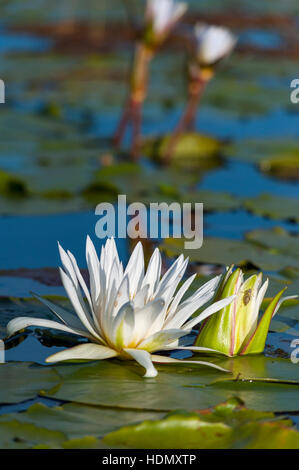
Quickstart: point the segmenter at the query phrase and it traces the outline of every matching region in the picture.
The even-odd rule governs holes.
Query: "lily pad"
[[[173,257],[183,253],[187,256],[189,256],[191,261],[203,263],[207,263],[226,266],[232,264],[245,267],[249,264],[254,266],[263,270],[275,271],[281,269],[286,266],[297,267],[299,262],[292,257],[281,254],[276,254],[257,246],[255,246],[245,241],[232,240],[221,238],[209,238],[205,237],[201,248],[197,250],[184,250],[184,244],[186,240],[182,239],[165,239],[160,247],[168,256]]]
[[[260,164],[261,170],[274,176],[282,179],[293,180],[299,180],[299,159],[297,151],[296,153],[288,155],[289,154],[285,154],[281,156],[275,156],[271,158],[264,159]]]
[[[265,248],[271,249],[274,252],[282,253],[287,255],[297,257],[299,260],[299,236],[294,235],[290,235],[286,230],[280,227],[276,227],[270,230],[262,229],[258,229],[247,233],[245,237],[249,241]]]
[[[263,354],[258,355],[239,356],[232,358],[226,358],[220,361],[221,366],[228,369],[232,372],[233,376],[221,377],[216,382],[232,380],[235,382],[240,381],[260,382],[277,383],[294,384],[299,385],[299,368],[289,360],[285,359],[264,356]]]
[[[226,192],[220,192],[205,190],[197,190],[199,191],[188,192],[188,191],[181,196],[182,202],[199,203],[204,203],[204,211],[226,211],[235,210],[240,208],[241,203],[239,199],[231,194]]]
[[[50,368],[38,366],[31,363],[4,363],[0,365],[0,382],[2,385],[0,389],[0,403],[6,404],[11,403],[16,403],[34,398],[38,395],[41,390],[46,389],[56,384],[58,380],[56,372]]]
[[[270,140],[262,139],[256,139],[241,139],[227,145],[223,149],[225,156],[250,163],[262,164],[262,162],[273,157],[273,155],[295,155],[298,151],[298,141],[290,139],[280,139],[274,138]]]
[[[144,379],[139,368],[129,361],[121,363],[117,360],[113,360],[83,365],[59,365],[54,368],[61,378],[60,384],[45,392],[45,396],[65,401],[72,401],[77,403],[102,406],[116,407],[120,409],[129,408],[137,410],[160,411],[167,411],[181,408],[190,410],[195,407],[205,407],[212,406],[221,400],[223,396],[205,391],[205,384],[211,382],[224,373],[202,366],[196,365],[192,366],[188,365],[158,366],[159,374],[155,379]],[[213,358],[213,362],[217,362],[217,358]],[[118,392],[121,383],[121,393]]]
[[[19,177],[8,173],[0,169],[0,195],[8,197],[23,197],[27,196],[28,192],[25,182]]]
[[[66,438],[71,440],[83,438],[87,436],[102,437],[107,433],[115,430],[124,425],[137,423],[147,419],[158,419],[162,417],[164,413],[148,411],[126,410],[90,406],[71,403],[60,406],[49,407],[41,403],[36,403],[29,407],[25,412],[19,413],[12,413],[8,415],[0,415],[0,424],[7,421],[14,420],[24,424],[26,423],[52,431],[58,430],[63,433]]]
[[[197,413],[172,414],[160,420],[146,421],[137,425],[124,427],[105,436],[104,442],[110,445],[134,448],[209,449],[254,448],[258,449],[267,448],[275,449],[280,448],[299,448],[299,433],[291,428],[291,422],[287,420],[276,421],[274,414],[259,412],[252,409],[246,409],[236,398],[231,400],[212,409]]]
[[[285,197],[283,196],[277,196],[270,194],[265,193],[253,198],[249,198],[244,200],[244,207],[255,214],[270,218],[276,220],[289,220],[295,222],[299,222],[299,213],[298,209],[299,205],[299,199]]]
[[[172,152],[171,161],[174,165],[187,166],[199,165],[201,168],[206,169],[212,168],[220,164],[218,157],[221,147],[221,142],[214,138],[206,135],[191,132],[180,135]],[[170,143],[171,136],[168,135],[145,143],[144,145],[143,152],[152,159],[158,161],[162,161]]]
[[[53,448],[59,448],[62,443],[67,440],[62,432],[56,430],[52,431],[30,423],[22,423],[16,420],[10,420],[7,416],[8,421],[0,421],[0,447],[3,449],[29,449],[41,444],[45,444]]]

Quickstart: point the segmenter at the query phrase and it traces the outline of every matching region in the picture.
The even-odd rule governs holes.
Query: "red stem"
[[[168,145],[163,159],[165,164],[167,165],[170,163],[172,155],[178,140],[181,134],[187,130],[194,129],[195,123],[196,112],[200,102],[201,97],[205,88],[206,82],[200,79],[195,82],[191,82],[189,88],[189,96],[187,104],[184,112],[170,139],[170,141]]]

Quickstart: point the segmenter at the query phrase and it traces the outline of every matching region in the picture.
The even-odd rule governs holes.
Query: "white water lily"
[[[237,38],[227,29],[223,27],[204,25],[206,24],[197,24],[195,27],[195,35],[197,43],[197,55],[200,65],[205,66],[209,66],[213,65],[231,53],[237,42]]]
[[[196,275],[190,277],[177,289],[187,267],[188,259],[184,259],[183,255],[179,256],[165,274],[161,278],[161,256],[159,250],[155,250],[149,262],[146,272],[144,272],[144,259],[142,243],[137,244],[124,271],[114,240],[109,238],[102,250],[99,260],[93,242],[87,237],[86,254],[90,283],[90,291],[80,272],[75,258],[70,251],[66,252],[59,244],[60,255],[63,267],[60,271],[62,282],[73,307],[76,315],[49,301],[35,296],[49,308],[59,321],[26,317],[19,317],[9,322],[7,329],[9,336],[29,326],[47,327],[71,333],[87,338],[89,342],[61,351],[47,358],[47,362],[82,359],[95,360],[112,358],[117,356],[123,359],[133,359],[146,369],[145,377],[153,377],[158,374],[152,362],[187,362],[164,356],[153,355],[155,351],[179,349],[190,349],[196,351],[213,351],[209,348],[179,346],[179,339],[189,333],[200,322],[229,304],[235,296],[223,299],[211,305],[195,318],[191,318],[196,311],[213,298],[221,276],[211,279],[183,302],[182,299]],[[204,364],[221,369],[212,363],[192,360],[192,364]]]
[[[151,23],[154,33],[158,35],[162,34],[179,20],[184,13],[187,9],[187,4],[182,2],[177,2],[174,0],[148,0],[147,3],[146,14],[146,18],[147,22]]]

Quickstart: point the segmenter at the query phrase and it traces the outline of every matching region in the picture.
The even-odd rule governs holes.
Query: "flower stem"
[[[115,146],[118,148],[123,140],[126,129],[130,123],[132,126],[132,135],[131,156],[133,160],[137,160],[139,156],[142,118],[142,106],[147,93],[149,64],[152,57],[152,51],[142,43],[139,43],[136,47],[131,76],[131,89],[129,98],[126,104],[115,135],[114,140]]]
[[[170,164],[171,158],[174,151],[179,138],[182,133],[188,130],[194,130],[195,124],[196,112],[198,108],[202,94],[208,81],[202,79],[199,75],[196,80],[191,79],[189,84],[188,101],[185,110],[172,135],[171,136],[163,158],[165,164],[168,165]]]

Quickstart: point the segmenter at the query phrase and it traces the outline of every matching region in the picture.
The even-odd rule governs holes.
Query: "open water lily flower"
[[[262,273],[249,277],[245,282],[242,270],[237,268],[234,272],[232,265],[227,271],[223,279],[216,298],[223,298],[235,294],[236,296],[232,303],[217,313],[203,324],[195,344],[199,346],[212,348],[222,352],[228,356],[263,353],[271,320],[277,312],[282,302],[288,299],[295,298],[298,296],[281,297],[286,289],[284,287],[271,301],[259,320],[260,308],[269,284],[268,278],[262,285]]]
[[[237,38],[227,29],[223,27],[205,25],[203,24],[197,24],[195,27],[195,34],[197,45],[197,56],[199,64],[204,67],[212,66],[231,53],[237,42]]]
[[[98,360],[116,357],[135,360],[146,369],[145,377],[153,377],[158,374],[152,362],[168,363],[185,362],[170,357],[155,355],[155,351],[178,349],[191,349],[195,351],[209,351],[209,348],[180,346],[179,338],[188,335],[197,324],[230,303],[234,296],[223,299],[209,306],[196,317],[192,318],[194,313],[214,297],[220,278],[219,276],[206,283],[188,298],[181,301],[196,275],[190,277],[177,289],[187,267],[188,259],[184,259],[183,255],[179,256],[165,274],[161,278],[161,257],[158,249],[154,250],[145,273],[143,249],[140,242],[136,245],[125,270],[120,261],[114,240],[109,238],[102,249],[100,260],[92,242],[88,236],[86,246],[86,254],[90,283],[90,291],[81,274],[74,256],[59,246],[60,255],[63,267],[60,271],[62,282],[75,312],[74,314],[38,296],[39,300],[49,308],[59,321],[26,317],[19,317],[9,322],[7,329],[9,336],[26,327],[33,326],[53,328],[87,338],[88,342],[66,349],[47,358],[47,362],[71,360]],[[192,364],[203,364],[222,369],[211,362],[191,361]]]
[[[187,4],[182,2],[177,2],[174,0],[147,0],[146,17],[146,21],[152,29],[152,33],[156,36],[164,36],[171,27],[180,19],[187,9]]]

